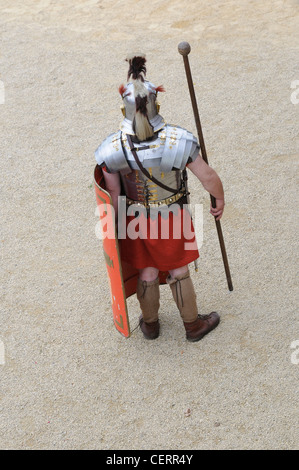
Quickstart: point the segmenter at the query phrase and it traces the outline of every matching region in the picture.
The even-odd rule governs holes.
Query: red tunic
[[[167,271],[184,266],[196,260],[199,256],[193,225],[189,212],[183,207],[177,214],[169,213],[169,217],[165,219],[159,214],[155,221],[143,214],[136,218],[133,216],[127,216],[126,221],[126,238],[119,241],[122,259],[138,269],[142,269],[148,267],[154,267],[162,271]]]
[[[194,261],[199,258],[199,254],[192,220],[189,212],[185,207],[176,212],[169,211],[169,217],[165,219],[159,213],[155,220],[146,216],[142,213],[137,217],[130,215],[126,215],[126,237],[118,240],[122,259],[137,269],[143,269],[147,267],[153,267],[163,271],[167,271],[184,266]],[[106,167],[102,169],[107,172]]]

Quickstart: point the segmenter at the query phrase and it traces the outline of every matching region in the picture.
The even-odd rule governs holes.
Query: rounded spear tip
[[[186,56],[190,53],[191,49],[191,47],[189,43],[184,41],[178,45],[178,50],[181,55]]]

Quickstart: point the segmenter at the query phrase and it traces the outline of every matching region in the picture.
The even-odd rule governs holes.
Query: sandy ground
[[[5,103],[0,104],[1,140],[1,191],[0,445],[1,449],[298,449],[298,353],[291,346],[298,338],[298,208],[297,187],[299,95],[290,87],[298,78],[299,2],[294,0],[232,1],[208,1],[151,0],[102,1],[0,0],[0,32],[1,36],[0,79],[5,89]],[[196,133],[182,59],[176,47],[183,40],[191,42],[190,60],[209,160],[221,177],[226,191],[226,209],[222,224],[234,285],[232,294],[227,288],[214,221],[209,213],[209,197],[190,175],[191,200],[204,205],[204,235],[198,274],[191,268],[201,313],[218,310],[222,319],[221,325],[201,342],[192,344],[185,341],[183,326],[167,285],[161,288],[161,337],[153,342],[146,341],[138,328],[125,340],[112,325],[109,288],[101,243],[95,236],[96,203],[93,185],[94,151],[101,141],[117,128],[121,119],[118,86],[126,81],[127,65],[124,61],[127,52],[138,49],[148,54],[148,78],[168,91],[161,96],[161,112],[167,122],[180,125]],[[136,328],[139,314],[136,298],[128,299],[131,327]]]

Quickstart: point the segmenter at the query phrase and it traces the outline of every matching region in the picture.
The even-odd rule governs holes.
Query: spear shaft
[[[188,42],[181,42],[178,46],[179,53],[183,56],[184,63],[187,80],[196,126],[203,159],[208,164],[208,160],[202,129],[194,88],[191,72],[188,56],[191,50],[191,48]],[[228,261],[221,225],[220,220],[216,220],[215,216],[215,222],[219,241],[226,275],[229,290],[232,291],[233,287],[231,277]],[[216,207],[216,201],[215,197],[210,194],[211,203],[214,208]]]

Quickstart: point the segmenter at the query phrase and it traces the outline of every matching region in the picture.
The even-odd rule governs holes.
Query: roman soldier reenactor
[[[105,187],[111,197],[117,219],[125,217],[126,234],[118,237],[122,260],[132,266],[138,273],[136,292],[142,314],[138,322],[146,339],[156,339],[159,335],[160,278],[158,273],[167,272],[166,281],[169,285],[183,321],[188,341],[197,341],[217,326],[220,320],[218,313],[214,312],[207,315],[199,315],[195,292],[188,265],[198,259],[199,255],[191,216],[188,209],[187,168],[197,177],[204,187],[216,199],[216,207],[210,209],[211,213],[218,221],[221,217],[224,209],[224,193],[221,181],[216,173],[202,158],[199,144],[195,136],[187,130],[180,127],[167,124],[160,114],[157,99],[158,93],[166,90],[161,86],[157,87],[146,79],[146,59],[144,54],[136,54],[126,57],[129,65],[128,76],[128,84],[120,86],[119,91],[122,98],[124,117],[119,130],[106,138],[96,151],[95,155],[97,163],[104,175]],[[119,213],[119,196],[126,197],[126,214]]]

